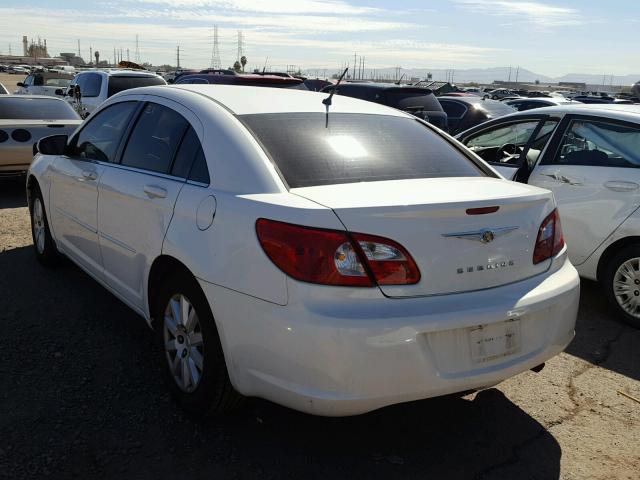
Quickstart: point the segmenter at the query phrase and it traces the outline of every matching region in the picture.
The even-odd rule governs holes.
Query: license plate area
[[[468,330],[468,335],[472,359],[475,364],[490,362],[490,361],[518,353],[521,349],[521,324],[519,319],[510,319],[508,321],[473,327]]]

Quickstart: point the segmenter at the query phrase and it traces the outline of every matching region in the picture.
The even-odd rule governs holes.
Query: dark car
[[[237,73],[231,70],[205,70],[201,72],[193,74],[184,74],[176,77],[174,84],[216,84],[283,88],[307,89],[302,80],[291,76],[285,76],[265,74],[247,74]]]
[[[319,79],[312,79],[308,78],[303,81],[308,90],[313,91],[322,91],[325,87],[335,84],[332,82],[327,80]]]
[[[521,99],[511,100],[504,102],[504,103],[513,107],[518,111],[523,111],[550,106],[577,104],[581,102],[558,98],[523,98]]]
[[[589,104],[611,104],[616,103],[615,98],[607,96],[593,95],[580,95],[573,98],[573,99],[582,103]]]
[[[347,83],[338,85],[336,94],[352,97],[381,104],[405,111],[427,121],[444,130],[447,128],[447,115],[443,110],[436,97],[430,89],[421,87],[403,86],[393,83]],[[324,88],[322,92],[330,93],[336,88],[333,84]]]
[[[466,130],[491,119],[500,117],[515,112],[514,108],[502,102],[483,98],[475,96],[461,97],[443,96],[437,98],[448,117],[448,130],[450,134],[455,135],[460,132]]]

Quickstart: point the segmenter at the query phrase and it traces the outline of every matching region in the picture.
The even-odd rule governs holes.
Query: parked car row
[[[55,135],[40,139],[26,179],[35,255],[44,265],[52,265],[64,254],[144,318],[155,331],[168,388],[186,410],[199,414],[230,409],[243,395],[262,397],[302,411],[324,415],[352,415],[395,403],[485,387],[542,364],[561,351],[573,338],[579,295],[578,274],[601,282],[611,303],[629,323],[640,327],[640,251],[636,169],[640,166],[640,112],[637,107],[576,105],[558,98],[520,98],[502,102],[477,96],[435,96],[431,90],[413,86],[355,82],[325,86],[321,93],[307,91],[303,79],[266,73],[245,75],[218,71],[186,72],[175,78],[173,87],[154,74],[117,70],[79,72],[68,86],[75,109],[55,98],[73,117]],[[2,100],[41,101],[43,96],[10,96]],[[91,115],[80,125],[77,112]]]
[[[568,258],[556,202],[549,190],[505,180],[482,159],[415,113],[431,111],[440,103],[423,104],[424,91],[380,86],[368,92],[395,102],[406,111],[344,95],[284,89],[183,84],[167,87],[154,86],[117,93],[99,106],[72,135],[57,135],[40,140],[26,180],[35,254],[44,265],[53,265],[61,254],[69,258],[139,314],[154,328],[167,386],[184,409],[197,414],[227,411],[243,396],[257,396],[312,414],[339,416],[366,412],[386,405],[486,387],[529,369],[538,370],[573,339],[579,298],[579,277]]]

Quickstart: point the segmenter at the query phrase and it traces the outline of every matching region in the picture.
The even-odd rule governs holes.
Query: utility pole
[[[135,54],[134,58],[136,63],[140,64],[141,63],[139,47],[139,38],[137,34],[136,35],[135,50]]]
[[[215,24],[213,32],[213,42],[212,55],[211,60],[210,67],[216,69],[221,69],[221,62],[219,48],[218,26]]]
[[[90,46],[90,53],[89,62],[92,63],[93,61],[93,55],[92,46]]]
[[[126,49],[127,55],[127,60],[129,63],[130,59],[130,55],[129,48]]]
[[[180,48],[178,44],[177,49],[177,68],[180,68]]]
[[[114,68],[117,64],[117,58],[116,49],[114,46],[113,52],[114,56],[113,57],[114,61],[113,64]]]
[[[520,66],[517,66],[516,74],[515,83],[518,84],[519,72]]]
[[[244,54],[244,38],[242,30],[238,30],[237,35],[238,33],[237,48],[237,60],[239,63],[241,59]]]
[[[511,78],[512,68],[513,67],[509,66],[508,82],[509,83],[511,82]]]
[[[78,50],[78,57],[81,57],[81,52],[80,41],[78,38],[77,42]]]

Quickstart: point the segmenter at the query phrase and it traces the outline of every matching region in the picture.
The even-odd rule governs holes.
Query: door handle
[[[96,180],[97,178],[97,173],[93,171],[85,170],[82,171],[82,175],[85,179],[92,180]]]
[[[631,191],[636,190],[640,187],[637,183],[633,182],[623,181],[609,181],[604,183],[605,188],[617,192],[627,192]]]
[[[143,190],[149,197],[150,198],[166,198],[167,194],[167,190],[165,188],[153,185],[145,185]]]

